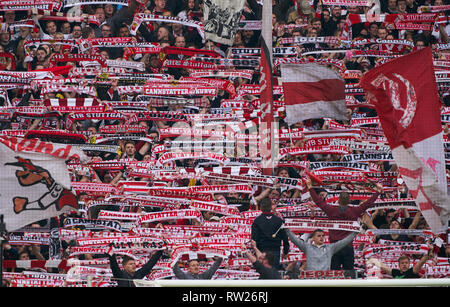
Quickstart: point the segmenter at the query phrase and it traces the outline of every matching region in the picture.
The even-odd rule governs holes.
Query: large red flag
[[[365,74],[360,83],[367,93],[368,100],[375,105],[384,132],[387,138],[400,173],[430,227],[435,234],[443,231],[449,221],[450,204],[447,194],[446,172],[440,111],[440,104],[434,72],[431,49],[425,48],[398,58],[373,69]]]
[[[328,117],[340,120],[346,120],[345,82],[339,74],[333,70],[321,65],[314,63],[308,63],[304,64],[281,64],[281,71],[282,83],[286,108],[286,122],[290,125],[308,119]]]

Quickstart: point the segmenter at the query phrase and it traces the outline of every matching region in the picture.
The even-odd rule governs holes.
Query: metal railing
[[[418,279],[331,279],[319,280],[315,279],[305,280],[134,280],[136,287],[325,287],[406,287],[422,287],[426,286],[431,287],[450,287],[450,278],[438,279],[425,279],[422,278]]]

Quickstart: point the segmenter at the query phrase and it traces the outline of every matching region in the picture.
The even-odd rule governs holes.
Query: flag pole
[[[273,29],[272,22],[272,0],[263,0],[262,17],[262,30],[261,34],[265,41],[269,50],[269,54],[270,62],[273,63],[273,38],[272,33]]]
[[[274,129],[275,127],[273,117],[273,100],[272,71],[264,71],[265,78],[270,78],[270,84],[265,83],[271,87],[266,89],[268,91],[266,95],[261,95],[262,107],[263,114],[260,123],[260,136],[262,153],[264,153],[262,157],[263,158],[262,165],[264,174],[269,175],[274,175],[274,162],[278,157],[278,152],[275,153],[275,148]],[[272,22],[272,0],[263,0],[262,14],[261,47],[261,56],[267,52],[269,65],[268,66],[272,70],[273,62],[273,38],[272,33],[273,29]],[[263,44],[267,47],[264,53],[262,49],[264,48]],[[271,94],[270,99],[266,96]],[[264,142],[269,140],[270,144]],[[269,111],[267,115],[265,110]],[[269,153],[266,151],[270,150]]]

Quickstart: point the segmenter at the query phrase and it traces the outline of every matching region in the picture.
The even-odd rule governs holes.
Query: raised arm
[[[306,247],[308,243],[305,242],[297,237],[291,230],[286,228],[285,230],[289,239],[291,240],[293,244],[297,246],[301,251],[306,252]]]
[[[113,255],[115,254],[107,254],[108,258],[109,258],[110,266],[111,269],[114,277],[118,278],[122,278],[123,274],[123,273],[120,268],[118,264],[115,256]]]
[[[255,241],[253,240],[251,240],[251,246],[253,250],[255,253],[256,258],[258,258],[262,256],[262,252],[257,248],[257,245]]]
[[[271,188],[267,188],[263,190],[259,195],[254,197],[255,201],[259,202],[262,199],[268,196],[272,190]]]
[[[186,274],[181,270],[179,266],[179,262],[177,261],[172,268],[173,271],[175,275],[178,279],[187,279]]]
[[[136,272],[136,277],[138,278],[142,278],[149,274],[152,269],[154,266],[158,261],[162,255],[163,251],[161,250],[159,250],[155,252],[147,263],[138,270]]]
[[[314,203],[328,215],[329,215],[330,211],[333,210],[334,207],[326,203],[316,192],[312,187],[312,182],[309,178],[305,180],[305,182],[306,186]]]
[[[442,24],[440,24],[439,27],[440,38],[443,43],[445,44],[449,42],[450,40],[445,28],[446,27]]]
[[[45,260],[45,258],[41,253],[40,245],[34,244],[32,244],[31,247],[31,254],[35,256],[37,260]]]
[[[130,2],[129,0],[129,5],[123,7],[118,11],[114,14],[109,23],[111,26],[112,33],[116,33],[116,32],[122,23],[127,23],[128,19],[130,19],[133,15],[135,11],[139,4],[136,0],[131,0]]]
[[[288,236],[285,230],[286,229],[281,229],[278,235],[279,235],[283,243],[283,251],[284,255],[287,255],[289,253],[290,249],[290,245]]]
[[[330,246],[333,254],[336,253],[351,242],[352,242],[355,237],[357,236],[358,232],[354,232],[352,233],[343,239],[334,243],[331,243]]]
[[[377,229],[377,228],[373,223],[373,221],[371,217],[366,213],[364,213],[361,218],[361,222],[362,224],[367,226],[368,229]]]
[[[211,279],[220,266],[224,258],[218,257],[208,270],[200,274],[199,274],[202,278],[203,279]]]
[[[144,156],[148,151],[151,147],[152,144],[149,142],[144,142],[143,146],[138,150],[140,151],[138,151],[140,155]]]
[[[372,258],[367,261],[367,262],[372,264],[378,267],[384,272],[389,275],[392,275],[392,269],[378,259],[374,258]]]
[[[412,222],[408,228],[409,229],[416,229],[418,224],[419,224],[420,219],[421,215],[421,211],[417,211],[414,217]]]
[[[253,264],[257,261],[257,257],[254,255],[253,254],[249,249],[248,250],[244,244],[242,247],[243,250],[245,250],[245,253],[250,262]]]
[[[370,198],[357,207],[358,214],[361,215],[369,208],[372,207],[379,196],[383,191],[383,187],[380,183],[376,183],[375,187],[376,191]]]
[[[428,250],[430,251],[422,257],[413,267],[413,272],[416,274],[418,274],[422,267],[426,262],[427,260],[431,259],[433,254],[432,255],[432,250]]]

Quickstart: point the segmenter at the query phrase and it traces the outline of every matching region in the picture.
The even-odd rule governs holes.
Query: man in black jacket
[[[118,287],[135,287],[133,280],[136,279],[141,279],[151,272],[151,271],[154,266],[158,261],[162,255],[163,251],[158,249],[153,255],[147,263],[138,270],[136,270],[136,263],[134,259],[128,256],[123,257],[122,265],[125,270],[121,270],[114,255],[107,254],[110,262],[110,265],[114,278],[117,278]]]
[[[272,209],[272,201],[268,198],[264,198],[259,201],[259,206],[262,212],[253,222],[251,230],[251,239],[255,241],[258,249],[262,252],[269,252],[273,254],[275,259],[273,264],[274,268],[279,269],[280,263],[280,252],[281,244],[283,241],[283,254],[286,255],[289,253],[289,241],[286,233],[284,229],[280,229],[284,221],[279,217],[273,214]]]

